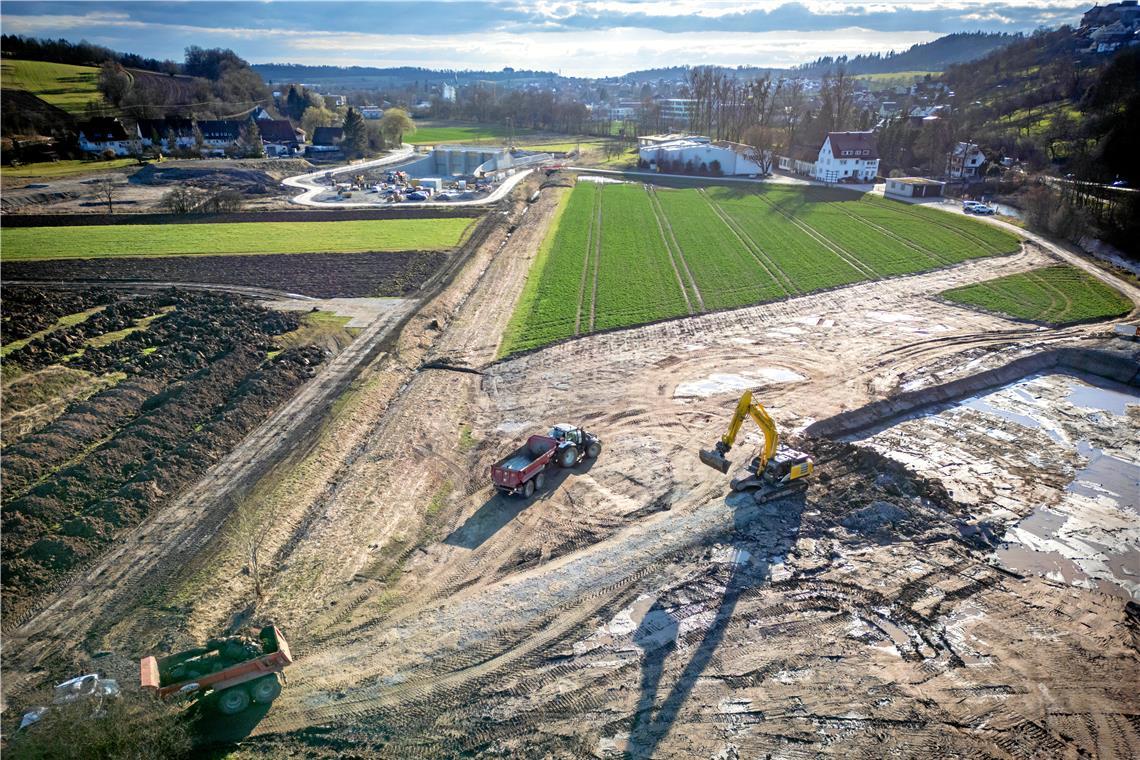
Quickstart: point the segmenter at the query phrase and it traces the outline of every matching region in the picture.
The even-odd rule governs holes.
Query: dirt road
[[[462,754],[559,757],[723,757],[849,755],[1127,756],[1139,751],[1135,626],[1117,599],[996,568],[986,539],[1031,506],[1011,499],[1002,518],[972,514],[939,486],[874,455],[836,443],[814,442],[819,474],[806,494],[761,506],[727,494],[727,479],[698,463],[695,450],[716,440],[741,389],[755,388],[784,431],[891,394],[968,375],[1049,346],[1099,343],[1104,326],[1043,329],[955,307],[936,298],[946,288],[1052,263],[1056,258],[1039,246],[926,274],[861,284],[791,300],[580,338],[495,364],[498,342],[562,189],[550,188],[527,212],[520,203],[508,211],[514,234],[488,238],[446,289],[413,316],[389,352],[368,366],[310,446],[259,480],[246,501],[274,519],[264,544],[272,569],[264,599],[251,606],[248,587],[232,549],[218,541],[184,573],[152,593],[141,611],[94,575],[85,582],[92,604],[69,592],[65,604],[83,612],[110,603],[117,625],[95,624],[95,647],[173,646],[248,620],[275,620],[287,631],[297,656],[285,691],[247,746],[268,755],[448,757]],[[592,465],[557,473],[532,502],[496,496],[486,482],[487,465],[529,433],[561,420],[583,423],[603,436],[604,454]],[[22,631],[14,661],[24,669],[49,653],[44,640],[86,632],[60,602]],[[144,548],[123,548],[104,572],[141,579],[122,563],[156,561]],[[482,375],[420,367],[433,360],[484,370]],[[749,433],[733,455],[743,465],[759,441]],[[172,535],[199,536],[181,520],[160,525]]]

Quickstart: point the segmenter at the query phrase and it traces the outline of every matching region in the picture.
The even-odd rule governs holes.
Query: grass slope
[[[120,158],[108,161],[68,160],[27,164],[16,167],[4,167],[0,172],[4,179],[55,179],[93,173],[105,172],[138,165],[138,161],[133,158]]]
[[[102,97],[98,90],[98,68],[38,61],[7,60],[0,65],[0,84],[3,88],[25,90],[53,105],[76,115],[82,115],[87,104],[92,100],[101,101]]]
[[[5,261],[141,256],[146,257],[184,255],[375,252],[414,250],[441,250],[457,246],[473,220],[464,218],[403,219],[327,222],[265,222],[158,225],[131,225],[13,228],[0,230],[0,256]]]
[[[921,272],[974,258],[1015,251],[1021,241],[1008,232],[970,219],[834,189],[780,186],[649,189],[642,185],[581,182],[572,191],[561,216],[549,232],[503,340],[501,353],[510,354],[595,330],[634,325],[696,312],[739,307],[872,279]]]
[[[1117,317],[1129,313],[1133,307],[1132,302],[1121,293],[1081,270],[1067,265],[1058,265],[1003,277],[942,292],[943,297],[953,302],[1007,315],[1014,318],[1059,325]]]

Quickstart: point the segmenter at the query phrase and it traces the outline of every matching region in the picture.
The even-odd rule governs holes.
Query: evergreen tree
[[[343,140],[340,147],[348,158],[357,158],[363,156],[368,150],[368,138],[366,126],[364,119],[360,112],[355,108],[349,107],[343,122]]]

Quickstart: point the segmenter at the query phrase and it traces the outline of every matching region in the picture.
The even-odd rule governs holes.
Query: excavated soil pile
[[[0,316],[4,344],[26,338],[53,325],[61,317],[113,302],[116,297],[108,291],[94,289],[80,292],[56,291],[46,291],[39,288],[28,287],[24,288],[4,288],[3,293],[3,312]]]
[[[310,346],[285,350],[268,359],[275,337],[299,326],[298,314],[272,312],[231,295],[169,291],[151,296],[119,299],[84,322],[54,331],[9,354],[4,360],[27,373],[6,389],[5,404],[43,368],[62,365],[93,378],[112,376],[120,379],[110,387],[67,406],[56,417],[5,446],[3,492],[3,608],[6,627],[18,621],[36,598],[111,542],[121,530],[133,526],[213,464],[306,380],[326,357],[320,349]],[[137,326],[140,319],[159,315],[146,326],[101,346],[90,340]],[[74,296],[85,304],[104,296],[87,291]],[[18,304],[35,300],[25,295],[15,297]]]

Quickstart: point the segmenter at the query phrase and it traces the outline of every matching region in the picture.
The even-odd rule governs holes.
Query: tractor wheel
[[[245,710],[250,705],[250,695],[244,686],[236,686],[225,690],[218,694],[216,700],[216,706],[218,711],[224,715],[235,715]]]
[[[577,454],[576,449],[572,446],[567,446],[559,455],[559,462],[562,467],[567,468],[573,467],[577,461]]]
[[[524,498],[530,498],[534,494],[535,488],[535,480],[531,479],[526,482],[523,489],[523,494]]]
[[[272,702],[281,692],[281,684],[276,674],[272,674],[253,682],[249,690],[254,702],[261,704],[267,704]]]
[[[545,482],[545,475],[543,472],[539,472],[533,480],[536,492],[543,489]]]
[[[590,443],[587,449],[586,454],[587,457],[592,459],[596,458],[600,455],[601,451],[601,446],[600,442],[594,442]]]

